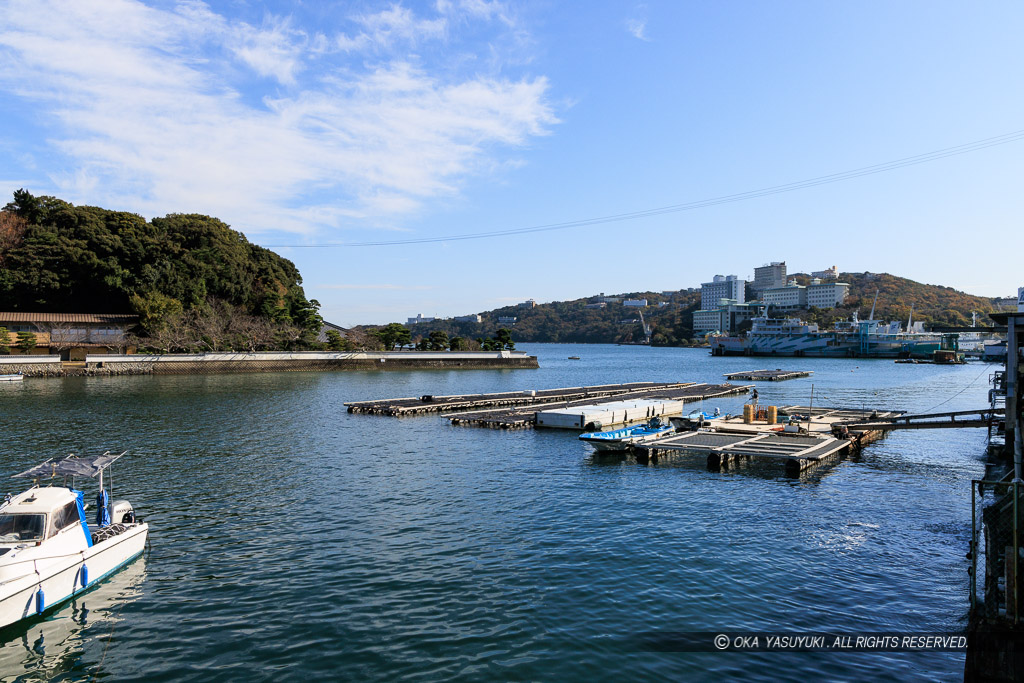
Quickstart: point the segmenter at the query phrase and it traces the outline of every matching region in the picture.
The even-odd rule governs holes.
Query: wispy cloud
[[[643,41],[650,41],[646,34],[646,19],[628,19],[626,22],[626,27],[630,34],[631,34],[636,38]]]
[[[467,22],[487,22],[488,31],[517,31],[500,2],[440,0],[434,13],[425,17],[397,4],[377,13],[350,18],[359,31],[337,38],[303,29],[289,19],[267,16],[259,27],[222,16],[200,1],[186,1],[166,11],[131,0],[11,0],[0,5],[0,89],[6,100],[31,105],[50,138],[30,151],[49,175],[37,179],[71,201],[101,204],[156,215],[173,211],[199,211],[217,215],[250,233],[273,230],[304,232],[379,222],[420,209],[430,199],[456,193],[467,175],[505,163],[501,151],[525,145],[557,123],[544,76],[462,73],[410,55],[405,48],[429,41],[446,45]],[[25,167],[7,175],[31,175]]]

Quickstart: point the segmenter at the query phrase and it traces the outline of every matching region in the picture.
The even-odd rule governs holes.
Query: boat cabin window
[[[56,511],[53,517],[53,527],[55,533],[71,526],[79,524],[81,520],[79,514],[77,501],[72,501]]]
[[[7,543],[23,541],[41,541],[43,537],[46,516],[42,514],[0,514],[0,543]]]

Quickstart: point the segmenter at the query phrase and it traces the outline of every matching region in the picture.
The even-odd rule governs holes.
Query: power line
[[[908,157],[814,178],[701,200],[631,212],[557,223],[545,224],[528,227],[444,236],[375,241],[308,244],[285,244],[263,245],[269,248],[314,248],[392,246],[479,239],[552,231],[619,222],[705,208],[718,205],[737,202],[834,183],[943,159],[1013,142],[1024,139],[1024,129],[1008,133]]]

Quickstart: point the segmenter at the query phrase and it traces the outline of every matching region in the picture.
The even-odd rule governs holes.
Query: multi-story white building
[[[530,299],[517,305],[518,308],[533,308],[536,306],[536,302],[534,299]]]
[[[782,287],[786,285],[787,267],[784,261],[782,262],[773,262],[754,269],[754,280],[751,287],[757,292],[772,288]]]
[[[623,302],[623,306],[628,307],[647,307],[648,303],[647,299],[639,299],[635,300],[631,299],[627,299]]]
[[[603,309],[607,307],[607,303],[603,302],[596,302],[592,303],[585,304],[584,309]]]
[[[695,334],[702,335],[713,332],[723,332],[727,324],[723,321],[724,313],[722,309],[716,309],[712,310],[699,310],[693,312],[693,329]]]
[[[702,335],[711,332],[731,333],[736,331],[740,323],[753,317],[758,314],[760,304],[746,303],[741,304],[734,301],[727,301],[724,306],[711,310],[698,310],[693,313],[693,326],[695,334]]]
[[[828,279],[837,280],[839,275],[836,265],[830,268],[822,271],[815,271],[810,274],[814,278],[819,278],[824,280]]]
[[[712,282],[702,283],[701,292],[701,310],[712,310],[719,307],[719,299],[731,299],[743,304],[745,300],[745,281],[738,279],[736,275],[723,276],[715,275]]]
[[[833,308],[843,303],[848,293],[849,288],[849,284],[836,282],[822,283],[818,282],[813,283],[807,287],[806,294],[806,304],[808,307],[813,306],[820,308]]]
[[[515,324],[518,318],[514,316],[499,316],[497,320],[499,324]]]
[[[425,317],[421,314],[417,314],[417,316],[413,318],[411,317],[407,319],[407,325],[412,325],[422,323],[426,323],[433,322],[438,319],[434,317]]]
[[[787,284],[786,286],[769,288],[761,292],[761,301],[766,305],[773,306],[781,310],[805,308],[807,305],[807,288],[803,286],[794,284]]]
[[[459,316],[454,317],[454,321],[459,322],[469,322],[478,323],[482,322],[482,318],[478,313],[473,315]]]

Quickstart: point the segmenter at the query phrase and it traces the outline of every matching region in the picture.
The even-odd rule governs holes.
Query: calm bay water
[[[816,404],[924,411],[970,409],[985,406],[989,366],[940,367],[862,360],[712,358],[702,350],[578,345],[522,345],[540,357],[540,370],[340,373],[41,379],[0,387],[2,493],[25,486],[7,476],[58,453],[130,449],[114,472],[114,497],[128,497],[151,526],[149,556],[41,623],[0,632],[0,680],[432,680],[793,679],[962,679],[962,653],[660,653],[635,651],[629,636],[647,631],[958,631],[966,625],[970,482],[984,473],[985,430],[899,431],[868,447],[860,456],[798,480],[755,469],[729,474],[708,473],[701,460],[679,457],[644,466],[631,458],[597,458],[569,432],[503,432],[450,426],[445,418],[390,418],[348,415],[343,402],[387,397],[470,393],[635,381],[720,381],[724,372],[770,367],[815,370],[813,378],[758,385],[762,404],[807,404],[813,382]],[[735,413],[742,397],[705,403]]]

